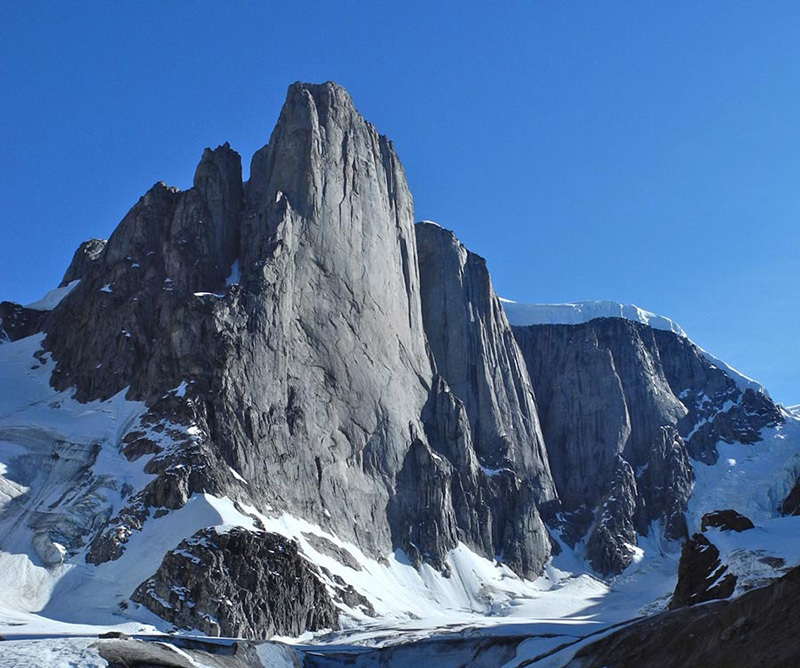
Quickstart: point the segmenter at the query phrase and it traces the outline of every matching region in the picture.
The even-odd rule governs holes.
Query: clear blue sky
[[[800,2],[568,2],[552,0],[501,4],[478,2],[251,2],[63,3],[6,2],[0,14],[0,198],[0,297],[27,302],[57,284],[76,246],[88,236],[107,237],[132,203],[157,180],[187,188],[204,147],[230,141],[248,164],[251,153],[267,141],[290,82],[335,80],[348,87],[363,114],[396,142],[415,196],[417,215],[451,227],[471,249],[487,258],[499,294],[522,301],[553,302],[598,298],[630,302],[677,319],[697,343],[768,386],[776,400],[800,402]]]

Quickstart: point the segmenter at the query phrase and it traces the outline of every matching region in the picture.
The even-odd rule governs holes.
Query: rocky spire
[[[460,400],[464,402],[471,427],[475,448],[482,465],[493,470],[511,468],[536,485],[536,500],[540,503],[555,500],[556,494],[550,473],[533,390],[523,358],[491,281],[484,259],[468,251],[450,231],[430,222],[422,222],[416,226],[425,329],[437,369]]]
[[[378,558],[401,548],[415,564],[425,561],[446,571],[448,552],[461,542],[488,558],[499,554],[517,572],[538,577],[551,551],[538,506],[554,500],[554,489],[542,448],[532,389],[484,266],[475,258],[465,265],[453,260],[450,246],[435,249],[424,263],[427,277],[441,276],[452,293],[448,312],[436,317],[437,289],[430,282],[422,295],[412,201],[402,166],[391,143],[362,118],[344,88],[328,83],[292,85],[269,143],[254,155],[249,183],[242,187],[238,156],[226,145],[204,153],[192,188],[183,192],[158,183],[129,211],[79,285],[50,315],[47,343],[57,362],[56,385],[76,387],[80,398],[107,397],[123,389],[148,404],[147,424],[180,424],[193,435],[165,449],[141,431],[129,435],[124,449],[132,457],[157,452],[146,468],[155,477],[114,516],[94,542],[87,559],[98,564],[123,554],[127,537],[146,522],[152,507],[163,513],[180,508],[195,493],[208,492],[312,522]],[[459,340],[469,354],[463,365],[482,365],[476,385],[464,385],[466,371],[455,363],[459,349],[443,352],[439,340]],[[443,363],[437,374],[425,329]],[[239,261],[240,280],[225,282],[233,263]],[[476,314],[474,322],[464,323],[458,314]],[[455,242],[456,257],[468,253]]]

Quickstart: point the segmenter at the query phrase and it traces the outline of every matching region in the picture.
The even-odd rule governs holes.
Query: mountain
[[[602,630],[637,617],[765,585],[799,563],[790,536],[800,498],[800,417],[775,404],[764,389],[696,346],[675,322],[635,307],[603,302],[526,306],[497,297],[485,261],[435,222],[414,223],[413,201],[395,147],[361,117],[348,93],[335,83],[291,85],[270,141],[252,157],[249,181],[242,181],[241,157],[227,144],[204,151],[188,191],[157,183],[128,212],[107,241],[92,239],[79,246],[59,286],[33,305],[0,302],[0,624],[4,636],[17,632],[76,635],[110,629],[129,633],[312,639],[321,650],[242,644],[248,666],[270,651],[313,665],[378,665],[434,656],[472,665],[564,659]],[[93,649],[67,642],[63,652],[145,653],[155,662],[146,647],[117,640]],[[747,519],[753,531],[730,530]],[[446,628],[463,634],[436,639]],[[210,653],[210,644],[185,648]]]
[[[602,317],[581,324],[516,326],[514,330],[535,387],[551,466],[564,510],[572,521],[567,532],[576,537],[588,532],[588,560],[602,574],[619,573],[630,564],[636,552],[637,535],[647,536],[654,523],[663,529],[665,539],[679,540],[688,536],[685,515],[694,484],[693,460],[711,465],[719,461],[718,442],[750,444],[760,440],[761,430],[784,423],[784,416],[765,394],[739,382],[714,364],[679,330],[657,328],[627,319]]]

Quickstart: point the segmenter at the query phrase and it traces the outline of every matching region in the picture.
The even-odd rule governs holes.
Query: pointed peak
[[[342,86],[331,81],[320,84],[297,82],[289,86],[285,103],[281,112],[279,123],[299,123],[304,126],[309,123],[314,124],[312,118],[316,117],[320,125],[326,126],[330,120],[339,119],[335,122],[351,123],[356,119],[362,123],[366,122],[356,108],[352,98],[347,90]]]
[[[194,186],[199,187],[203,182],[203,180],[209,178],[209,174],[220,175],[227,179],[231,175],[235,177],[238,173],[238,180],[241,180],[241,157],[236,151],[231,148],[229,143],[227,142],[212,150],[210,147],[205,148],[201,160],[196,169],[194,179]]]
[[[287,93],[287,102],[306,95],[310,96],[318,107],[331,107],[340,104],[348,104],[353,107],[353,100],[349,93],[344,87],[337,83],[330,81],[322,83],[310,83],[297,81],[289,86]]]

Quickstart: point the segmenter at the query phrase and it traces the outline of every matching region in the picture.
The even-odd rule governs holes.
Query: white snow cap
[[[611,301],[586,301],[558,304],[526,304],[500,298],[507,316],[511,324],[520,326],[550,324],[581,324],[597,318],[621,318],[645,324],[656,329],[671,331],[681,336],[687,337],[685,331],[679,325],[669,318],[652,313],[632,304],[626,305]]]

